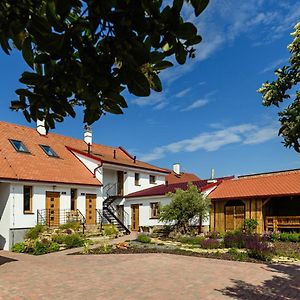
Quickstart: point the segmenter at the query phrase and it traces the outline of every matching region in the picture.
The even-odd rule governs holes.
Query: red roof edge
[[[133,160],[134,160],[134,157],[126,150],[121,146],[119,146],[119,149],[124,152],[127,156]]]
[[[67,146],[66,147],[67,149],[72,152],[75,152],[82,155],[93,159],[99,161],[103,163],[104,161],[100,158],[96,156],[89,153],[83,152],[85,151],[80,150]]]

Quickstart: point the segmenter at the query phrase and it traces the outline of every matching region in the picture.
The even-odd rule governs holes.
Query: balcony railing
[[[78,223],[83,226],[82,227],[83,231],[84,232],[86,220],[82,213],[77,209],[78,210],[60,209],[42,209],[37,211],[37,224],[42,224],[51,227],[57,227],[63,224],[68,223]]]
[[[282,229],[300,229],[300,216],[267,216],[265,222],[265,226],[266,230],[272,230],[274,231]]]

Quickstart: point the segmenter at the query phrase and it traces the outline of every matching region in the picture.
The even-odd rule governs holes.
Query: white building
[[[171,203],[171,199],[168,195],[169,192],[174,193],[178,189],[186,190],[188,186],[188,182],[191,182],[198,187],[199,190],[205,197],[216,188],[218,184],[224,180],[230,179],[233,177],[200,180],[194,177],[196,176],[192,174],[181,174],[178,164],[174,165],[173,172],[166,177],[166,183],[140,191],[129,194],[125,196],[126,199],[124,207],[124,211],[130,216],[132,230],[136,230],[140,229],[150,231],[155,226],[160,226],[165,225],[159,219],[158,207]],[[202,221],[202,227],[204,230],[208,230],[209,224],[209,215],[207,218]]]
[[[88,225],[94,225],[106,219],[123,229],[128,231],[131,222],[123,208],[125,200],[125,195],[165,183],[165,178],[171,171],[139,161],[121,147],[109,147],[92,143],[92,133],[87,127],[82,141],[72,138],[51,133],[46,135],[43,123],[39,122],[37,130],[23,126],[8,123],[0,122],[0,249],[8,249],[15,243],[23,239],[25,231],[39,223],[45,223],[50,226],[57,226],[75,218]]]

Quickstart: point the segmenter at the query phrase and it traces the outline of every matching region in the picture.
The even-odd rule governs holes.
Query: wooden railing
[[[267,216],[265,220],[265,228],[267,231],[270,230],[277,231],[275,230],[286,229],[296,229],[300,228],[300,216]]]

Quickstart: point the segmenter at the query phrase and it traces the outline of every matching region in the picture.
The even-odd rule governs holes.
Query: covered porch
[[[263,211],[264,219],[264,229],[267,231],[271,230],[272,231],[300,231],[300,196],[292,196],[288,197],[276,197],[270,198],[264,201]]]

